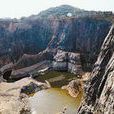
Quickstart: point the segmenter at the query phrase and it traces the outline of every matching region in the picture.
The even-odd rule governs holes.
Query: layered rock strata
[[[91,78],[86,86],[86,94],[85,99],[80,108],[78,114],[114,114],[114,26],[113,24],[107,36],[104,41],[103,46],[102,44],[101,50],[96,63],[95,63],[93,71],[91,74]]]
[[[79,75],[81,71],[82,72],[81,64],[80,55],[79,53],[66,52],[61,50],[58,50],[56,55],[54,56],[53,67],[54,70],[57,70],[62,71],[60,70],[64,71],[62,70],[67,71],[68,71],[75,74],[79,73]]]

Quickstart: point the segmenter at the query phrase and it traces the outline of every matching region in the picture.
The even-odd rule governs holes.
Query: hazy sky
[[[80,8],[88,10],[110,10],[114,12],[114,0],[0,0],[0,18],[10,17],[15,18],[19,18],[23,16],[29,16],[33,14],[37,14],[41,11],[51,7],[60,6],[58,5],[66,4],[74,6]]]

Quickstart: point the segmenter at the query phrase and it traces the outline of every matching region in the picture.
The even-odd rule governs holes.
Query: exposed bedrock
[[[60,70],[65,70],[69,71],[73,73],[78,73],[82,71],[91,71],[100,51],[101,46],[110,28],[112,22],[111,20],[106,18],[107,19],[103,18],[106,17],[105,13],[93,12],[78,9],[78,10],[74,8],[69,6],[64,5],[62,6],[41,12],[39,15],[34,15],[29,17],[18,19],[0,19],[0,70],[2,74],[3,75],[7,70],[11,69],[15,70],[19,70],[22,72],[18,75],[23,77],[23,76],[27,75],[29,69],[30,69],[29,73],[30,72],[34,70],[39,70],[44,69],[48,67],[52,67],[53,69]],[[73,15],[70,17],[66,15],[70,12]],[[111,11],[109,17],[113,18],[113,13],[112,15]],[[17,72],[13,72],[15,75],[19,71],[16,71]],[[64,59],[60,61],[61,57]],[[60,57],[57,56],[60,54]],[[61,49],[61,54],[60,52]],[[24,72],[27,71],[26,73]]]
[[[80,58],[80,54],[79,53],[67,52],[60,50],[58,50],[56,55],[54,56],[53,65],[53,69],[56,70],[61,71],[65,70],[63,71],[68,71],[75,74],[80,74],[82,72],[82,68]]]
[[[52,50],[52,48],[49,52],[49,50],[46,50],[42,52],[37,55],[31,56],[22,57],[15,65],[14,63],[11,67],[7,67],[10,65],[7,65],[1,68],[0,70],[2,73],[4,77],[6,73],[7,75],[9,71],[10,73],[10,69],[12,69],[11,75],[10,78],[17,79],[19,79],[25,77],[31,77],[29,76],[33,74],[31,73],[37,72],[37,73],[41,71],[41,72],[47,70],[53,70],[64,71],[68,71],[75,74],[81,74],[83,72],[82,69],[80,58],[80,54],[78,53],[68,52],[61,50]],[[9,74],[7,77],[9,78]],[[33,63],[34,61],[34,65]]]
[[[34,60],[38,53],[41,52],[40,54],[42,55],[42,51],[46,49],[61,49],[61,50],[73,52],[80,53],[82,63],[82,67],[84,70],[88,70],[92,68],[92,66],[96,60],[97,57],[102,43],[109,30],[111,23],[112,22],[107,21],[102,18],[98,19],[94,17],[87,17],[79,18],[73,17],[75,18],[48,19],[39,19],[33,20],[28,18],[27,20],[4,20],[0,21],[0,51],[0,65],[1,67],[6,64],[13,62],[15,63],[19,61],[19,59],[23,58],[23,59],[27,57],[25,56],[30,56],[27,58],[32,58],[31,56],[35,54],[36,54],[33,58],[33,64],[37,64],[35,63],[40,60],[34,61]],[[24,64],[27,61],[28,66],[32,65],[29,61],[25,60]]]
[[[93,71],[91,74],[91,78],[86,86],[86,92],[85,101],[84,101],[79,109],[79,110],[78,114],[114,114],[114,26],[113,24],[107,36],[104,41],[103,46],[102,44],[101,50],[96,63],[95,63]]]
[[[77,97],[77,96],[81,91],[82,93],[82,81],[77,79],[78,80],[73,80],[67,85],[62,87],[62,89],[63,89],[67,90],[72,97]]]
[[[108,21],[102,19],[98,19],[85,17],[86,18],[73,18],[69,19],[69,18],[58,20],[54,19],[44,20],[31,21],[31,28],[22,28],[24,29],[18,28],[14,31],[10,33],[2,39],[1,40],[2,44],[1,45],[1,52],[4,52],[3,47],[8,53],[4,56],[7,56],[7,60],[11,59],[6,63],[11,63],[9,62],[13,61],[14,65],[9,67],[13,67],[15,69],[21,69],[27,67],[29,67],[43,61],[48,61],[46,60],[53,62],[54,68],[55,69],[67,70],[73,73],[80,71],[80,67],[83,71],[89,71],[92,69],[93,65],[95,62],[97,57],[100,50],[101,45],[105,37],[109,30],[111,23]],[[71,52],[75,54],[68,55],[68,62],[67,60],[59,62],[59,60],[55,61],[54,57],[56,57],[59,50],[63,50],[63,54],[68,52],[70,53]],[[78,53],[79,55],[74,64],[73,60],[72,56],[77,56]],[[3,45],[3,42],[7,42],[9,44]],[[51,31],[50,35],[45,31]],[[6,62],[3,58],[1,60],[2,62]],[[12,38],[10,38],[11,33],[12,34]],[[3,57],[4,54],[1,54],[1,58],[2,56]],[[42,26],[46,28],[42,28],[42,27]],[[6,68],[7,70],[7,66],[6,64]],[[41,26],[41,31],[40,29]],[[37,40],[38,37],[38,42]],[[65,57],[66,59],[66,54]]]

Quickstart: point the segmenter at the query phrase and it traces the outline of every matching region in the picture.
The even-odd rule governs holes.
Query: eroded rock
[[[44,84],[40,85],[35,84],[37,83],[31,82],[27,85],[22,87],[21,89],[21,93],[24,93],[28,95],[33,94],[44,89],[47,89],[49,87],[47,86],[48,87],[44,86]]]
[[[97,61],[94,66],[93,72],[91,73],[91,77],[87,85],[86,86],[86,92],[85,101],[84,101],[79,109],[79,110],[78,114],[114,114],[114,26],[113,24],[101,48],[101,51],[97,60]]]
[[[78,72],[78,74],[82,73],[82,68],[80,58],[80,53],[67,52],[62,50],[57,50],[57,52],[55,56],[54,55],[53,68],[55,70],[68,71],[72,73],[77,74]]]
[[[72,80],[67,86],[63,86],[62,89],[66,89],[72,97],[77,97],[77,96],[82,90],[82,84],[81,80],[77,80],[79,79],[75,80]]]

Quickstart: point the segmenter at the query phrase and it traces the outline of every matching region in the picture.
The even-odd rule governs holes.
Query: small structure
[[[67,17],[72,17],[72,13],[68,12],[70,13],[67,13]]]

